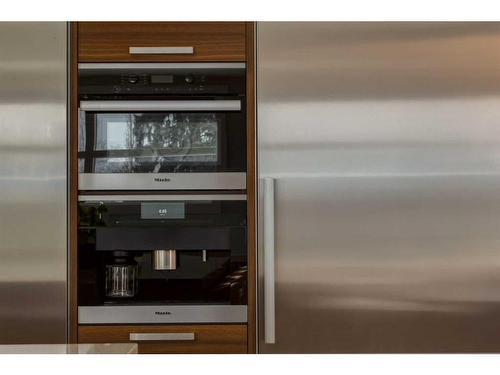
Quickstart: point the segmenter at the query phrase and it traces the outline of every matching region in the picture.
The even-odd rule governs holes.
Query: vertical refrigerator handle
[[[264,265],[264,342],[267,344],[275,344],[275,223],[274,210],[275,204],[274,179],[267,177],[263,179],[263,231]]]

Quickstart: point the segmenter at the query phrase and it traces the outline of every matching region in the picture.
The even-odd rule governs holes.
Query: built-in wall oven
[[[246,150],[245,63],[143,63],[122,64],[112,63],[79,63],[79,107],[80,111],[79,128],[79,189],[84,191],[101,190],[244,190],[246,186]]]
[[[78,259],[78,324],[141,324],[164,323],[243,323],[247,321],[247,269],[246,196],[242,194],[194,194],[189,192],[180,194],[135,194],[79,195]]]

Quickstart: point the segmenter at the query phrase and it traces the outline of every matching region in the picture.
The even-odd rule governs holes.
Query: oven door
[[[246,188],[246,128],[245,113],[241,100],[120,100],[80,101],[79,146],[79,190],[242,190]]]

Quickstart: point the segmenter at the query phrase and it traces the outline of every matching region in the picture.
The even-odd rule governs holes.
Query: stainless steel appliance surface
[[[33,23],[29,22],[0,22],[0,31],[0,163],[0,344],[50,344],[65,343],[67,335],[67,117],[67,24],[62,22]]]
[[[257,27],[258,158],[259,182],[259,353],[359,353],[500,352],[500,43],[500,23],[261,23]]]
[[[151,305],[132,305],[122,306],[118,305],[110,306],[79,306],[78,310],[79,316],[79,324],[162,324],[203,323],[247,323],[247,305],[207,304],[191,304],[177,305],[153,304]]]
[[[137,63],[121,64],[111,63],[107,64],[79,64],[80,123],[79,128],[79,190],[242,190],[246,189],[246,126],[245,103],[245,63]]]

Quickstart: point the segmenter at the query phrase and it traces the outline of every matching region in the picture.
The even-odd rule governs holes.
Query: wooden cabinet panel
[[[80,62],[136,62],[201,61],[245,61],[245,44],[246,28],[244,22],[79,22],[78,27],[78,39],[79,47],[78,54]],[[193,47],[195,53],[191,54],[130,54],[129,47]]]
[[[192,353],[199,354],[240,354],[247,353],[247,329],[246,325],[183,325],[161,326],[137,326],[110,325],[106,326],[79,326],[78,331],[78,339],[79,343],[117,343],[138,342],[139,353],[148,354],[174,353],[177,354]],[[161,340],[155,341],[131,340],[130,334],[167,334],[172,333],[193,334],[194,339],[186,341],[178,340]]]

